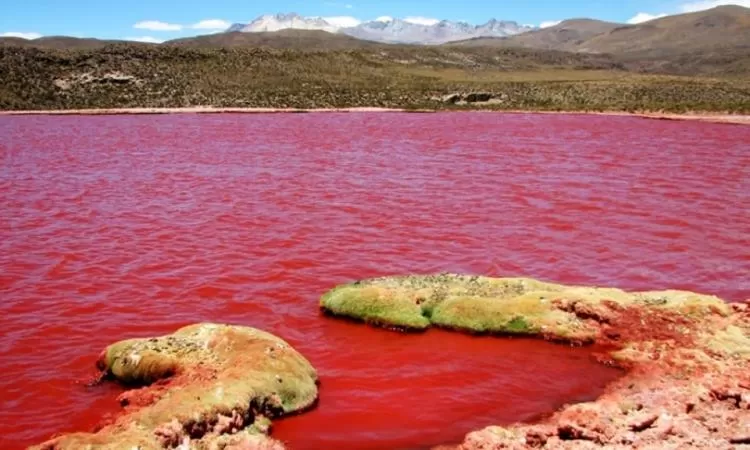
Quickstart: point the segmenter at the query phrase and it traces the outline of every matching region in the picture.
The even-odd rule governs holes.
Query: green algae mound
[[[614,309],[641,308],[679,312],[688,316],[714,311],[720,314],[729,314],[730,308],[718,297],[679,291],[660,291],[631,293],[612,288],[567,286],[524,278],[496,278],[451,274],[386,277],[359,281],[334,288],[321,298],[320,305],[324,312],[332,315],[351,318],[387,328],[416,331],[435,326],[476,333],[524,335],[540,335],[552,339],[585,342],[593,341],[601,329],[599,325],[609,322],[607,317]]]
[[[284,447],[266,436],[272,418],[306,410],[314,405],[318,395],[316,371],[306,359],[283,340],[271,334],[248,327],[208,324],[197,324],[180,329],[172,335],[148,339],[134,339],[113,344],[102,353],[98,365],[105,375],[127,385],[146,386],[125,392],[119,399],[126,409],[120,417],[94,434],[80,433],[59,437],[34,448],[49,450],[85,449],[116,450],[179,448],[202,449],[274,449]]]

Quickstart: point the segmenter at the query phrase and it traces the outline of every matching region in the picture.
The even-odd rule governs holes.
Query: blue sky
[[[5,2],[0,15],[0,35],[16,35],[26,37],[61,35],[115,39],[135,39],[159,41],[185,36],[219,31],[229,22],[248,22],[259,15],[283,12],[296,12],[305,16],[334,17],[333,21],[346,22],[371,20],[383,16],[404,18],[461,20],[473,23],[481,23],[491,18],[517,21],[522,24],[545,25],[567,18],[587,17],[620,22],[641,21],[667,14],[695,11],[723,4],[739,4],[750,8],[750,0],[565,0],[535,0],[531,2],[496,0],[413,0],[409,1],[381,0],[285,0],[263,1],[241,0],[132,0],[126,2],[104,2],[97,0],[25,0]]]

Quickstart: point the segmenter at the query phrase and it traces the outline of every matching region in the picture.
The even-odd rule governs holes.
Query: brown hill
[[[27,46],[30,41],[26,39],[15,37],[0,37],[0,46]]]
[[[711,58],[716,59],[714,53],[728,49],[731,54],[745,54],[741,49],[750,47],[750,9],[738,6],[721,6],[709,10],[665,17],[636,25],[625,25],[586,19],[576,19],[563,22],[559,25],[506,38],[483,38],[453,43],[449,45],[461,46],[521,47],[572,51],[588,53],[607,53],[631,57],[679,57],[694,52],[708,53]]]
[[[576,50],[586,52],[613,53],[619,54],[632,53],[658,55],[670,52],[686,52],[725,47],[750,46],[750,9],[738,6],[722,6],[701,12],[670,16],[636,25],[618,27],[610,31],[595,36],[578,45]]]
[[[230,48],[251,47],[318,51],[325,50],[342,50],[366,48],[382,44],[357,39],[349,36],[329,33],[324,31],[310,30],[293,30],[289,29],[276,32],[249,33],[231,32],[191,37],[172,40],[159,45],[174,46],[212,48]],[[111,44],[146,45],[152,46],[160,44],[154,44],[117,40],[102,40],[91,38],[80,38],[64,36],[50,36],[31,40],[12,37],[0,38],[0,46],[29,47],[48,49],[99,49]]]
[[[590,19],[571,19],[554,26],[509,37],[499,38],[479,38],[451,43],[446,45],[471,46],[520,47],[550,50],[574,50],[587,40],[599,34],[608,32],[621,26],[620,24]]]
[[[48,49],[94,49],[101,48],[107,45],[126,42],[127,41],[107,40],[101,40],[93,38],[81,38],[66,36],[47,36],[31,40],[12,37],[0,38],[0,46],[9,46],[32,47]]]
[[[165,43],[167,45],[174,45],[196,47],[219,48],[256,47],[283,49],[311,50],[315,51],[324,50],[339,50],[365,48],[383,44],[358,39],[344,35],[315,30],[298,30],[288,29],[275,32],[246,33],[238,32],[221,33],[173,40]]]

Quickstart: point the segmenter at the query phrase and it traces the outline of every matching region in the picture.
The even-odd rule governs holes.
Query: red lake
[[[188,323],[211,321],[265,328],[290,342],[319,369],[321,401],[314,411],[276,422],[272,434],[293,449],[416,449],[461,441],[465,433],[489,425],[538,420],[566,403],[594,399],[620,372],[595,363],[589,349],[575,349],[532,340],[474,337],[439,331],[405,336],[319,315],[320,295],[339,283],[389,274],[453,272],[499,276],[528,276],[562,283],[615,286],[631,290],[666,288],[694,290],[736,301],[750,296],[750,126],[596,116],[474,113],[334,113],[324,114],[0,117],[0,316],[0,449],[12,450],[43,441],[57,432],[89,431],[104,417],[118,412],[116,385],[86,386],[98,354],[107,344],[126,338],[167,334]]]

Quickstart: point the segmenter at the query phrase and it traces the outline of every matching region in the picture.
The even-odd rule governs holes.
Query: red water
[[[277,423],[274,434],[295,449],[415,448],[461,440],[465,432],[484,426],[538,418],[565,403],[595,397],[618,373],[592,362],[587,349],[571,349],[535,341],[476,338],[441,332],[405,336],[318,316],[318,296],[337,283],[386,274],[446,271],[493,275],[523,275],[570,283],[614,285],[630,289],[677,288],[704,291],[735,301],[750,297],[750,127],[612,117],[464,114],[377,114],[43,117],[0,117],[0,280],[2,329],[0,347],[0,449],[14,449],[42,440],[55,432],[90,429],[104,414],[117,412],[116,386],[84,387],[98,352],[107,344],[123,338],[161,334],[195,321],[218,321],[261,327],[286,338],[311,360],[321,375],[321,401],[316,411]]]

